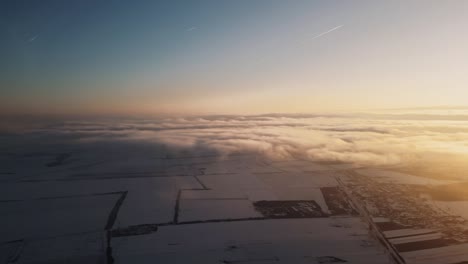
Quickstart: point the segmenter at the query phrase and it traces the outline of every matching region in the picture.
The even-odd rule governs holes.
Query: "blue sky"
[[[0,31],[3,37],[0,41],[0,93],[3,107],[10,112],[61,112],[65,113],[100,112],[156,113],[169,112],[233,113],[238,112],[305,112],[340,109],[445,105],[465,105],[468,95],[466,71],[468,67],[467,2],[460,1],[256,1],[3,1],[0,5]]]

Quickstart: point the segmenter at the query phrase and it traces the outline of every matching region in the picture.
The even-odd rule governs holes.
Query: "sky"
[[[250,0],[228,1],[91,1],[45,0],[41,1],[5,0],[0,2],[0,112],[9,114],[242,114],[338,111],[369,109],[468,105],[468,1],[300,1]]]

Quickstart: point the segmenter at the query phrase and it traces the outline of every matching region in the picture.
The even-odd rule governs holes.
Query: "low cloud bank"
[[[76,121],[55,122],[22,132],[24,138],[30,137],[51,136],[83,144],[102,142],[138,142],[146,144],[156,144],[174,148],[192,150],[211,150],[228,155],[232,153],[256,153],[274,159],[284,159],[297,158],[318,161],[332,161],[354,163],[361,165],[381,165],[420,164],[426,162],[447,162],[451,159],[463,160],[468,153],[468,118],[445,118],[439,115],[434,118],[418,115],[379,115],[285,115],[275,114],[256,116],[216,116],[177,118]]]

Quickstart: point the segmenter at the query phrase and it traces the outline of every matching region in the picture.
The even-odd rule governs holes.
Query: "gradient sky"
[[[215,113],[313,112],[352,109],[462,105],[468,105],[468,1],[275,1],[271,0],[205,1],[107,1],[81,0],[33,1],[0,1],[0,110],[4,113]]]

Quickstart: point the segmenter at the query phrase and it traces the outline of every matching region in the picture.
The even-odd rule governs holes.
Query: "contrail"
[[[39,35],[36,35],[32,37],[27,41],[30,42],[31,42],[35,40],[38,36]]]
[[[312,40],[320,37],[327,34],[340,28],[344,26],[345,25],[340,25],[338,26],[337,26],[327,31],[321,33],[313,37]]]

